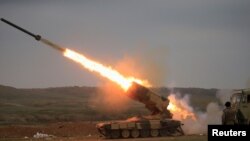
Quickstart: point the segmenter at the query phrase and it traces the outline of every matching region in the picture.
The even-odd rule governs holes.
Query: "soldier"
[[[222,124],[225,125],[233,125],[237,123],[236,120],[236,114],[235,109],[234,111],[231,107],[231,103],[230,102],[226,102],[225,104],[226,108],[223,110],[222,119]]]

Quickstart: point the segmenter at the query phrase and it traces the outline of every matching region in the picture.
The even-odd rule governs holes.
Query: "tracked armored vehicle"
[[[136,138],[143,137],[141,138],[150,137],[164,136],[181,135],[185,135],[181,127],[183,125],[180,121],[172,119],[172,113],[167,109],[168,103],[169,105],[169,100],[154,93],[147,88],[136,83],[133,83],[126,93],[126,95],[132,99],[144,104],[147,109],[151,112],[151,115],[145,116],[141,116],[133,117],[123,121],[114,121],[110,122],[98,123],[96,126],[98,130],[104,137],[109,138]]]

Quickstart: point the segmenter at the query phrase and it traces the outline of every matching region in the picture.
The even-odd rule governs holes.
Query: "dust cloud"
[[[124,112],[130,108],[129,103],[128,105],[129,100],[124,93],[124,92],[119,86],[114,83],[110,82],[105,82],[98,90],[96,95],[92,96],[89,100],[89,103],[94,106],[94,110],[98,111],[98,113],[103,114],[111,114],[106,116],[110,116],[113,114],[118,114]]]
[[[190,117],[186,117],[179,115],[182,113],[175,113],[178,115],[173,117],[176,118],[174,119],[181,120],[184,125],[182,127],[186,135],[195,134],[206,134],[207,132],[207,125],[217,125],[221,124],[221,118],[224,105],[225,102],[230,100],[230,95],[232,94],[232,90],[218,90],[216,96],[219,102],[211,102],[206,106],[206,110],[205,112],[197,111],[193,111],[193,109],[190,105],[189,97],[187,93],[184,97],[175,96],[175,97],[183,107],[187,110],[194,113],[196,119],[194,119],[189,116]],[[177,94],[171,94],[174,95],[179,95]]]

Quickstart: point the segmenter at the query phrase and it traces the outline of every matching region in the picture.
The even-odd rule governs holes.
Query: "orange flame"
[[[168,106],[167,109],[170,110],[174,117],[173,118],[180,120],[181,120],[185,119],[190,118],[194,120],[196,120],[197,119],[195,114],[193,113],[193,109],[188,105],[186,101],[182,99],[178,99],[173,95],[172,94],[168,96],[169,101],[170,101]]]
[[[96,72],[112,81],[117,83],[118,84],[126,91],[132,84],[132,82],[135,82],[142,85],[146,86],[150,86],[150,85],[147,81],[132,77],[126,77],[121,74],[117,71],[113,69],[109,66],[104,66],[104,65],[100,63],[89,59],[83,55],[69,49],[66,49],[63,55],[79,63],[83,66],[90,71]]]
[[[66,49],[64,52],[64,56],[65,56],[82,65],[82,66],[90,71],[99,73],[100,75],[105,77],[114,82],[115,82],[120,85],[123,90],[126,91],[132,84],[132,82],[135,82],[141,85],[147,86],[151,86],[150,85],[148,82],[148,81],[143,80],[133,77],[126,77],[121,74],[117,71],[113,69],[109,66],[106,66],[98,62],[92,60],[79,53],[76,52],[69,49]],[[182,100],[177,100],[174,95],[171,95],[167,98],[169,98],[170,102],[167,108],[169,110],[174,114],[174,118],[179,119],[184,119],[188,117],[192,117],[191,118],[196,120],[196,118],[194,114],[187,104],[183,103]]]

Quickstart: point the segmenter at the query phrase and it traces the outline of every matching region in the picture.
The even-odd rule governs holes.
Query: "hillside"
[[[0,124],[17,124],[42,123],[64,121],[96,121],[100,120],[123,119],[137,115],[148,114],[148,112],[141,103],[135,102],[129,99],[121,92],[115,91],[113,95],[113,90],[106,90],[102,88],[92,87],[61,87],[57,88],[31,89],[19,89],[12,87],[0,85]],[[190,94],[190,104],[197,110],[204,111],[208,103],[212,101],[217,101],[216,97],[215,97],[217,90],[215,89],[187,88],[178,88],[170,89],[164,87],[160,88],[155,88],[151,89],[158,94],[166,97],[171,93],[179,93],[181,97],[186,94]]]

